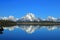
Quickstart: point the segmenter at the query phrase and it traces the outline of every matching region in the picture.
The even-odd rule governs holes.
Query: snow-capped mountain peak
[[[21,18],[24,20],[26,20],[33,21],[35,18],[34,14],[30,13],[25,16]]]
[[[35,15],[31,13],[26,14],[28,15],[23,16],[20,20],[25,21],[39,21],[40,19],[35,17]]]
[[[2,20],[7,20],[16,21],[18,19],[13,17],[15,16],[10,16],[8,17],[1,17]]]
[[[56,21],[58,19],[51,16],[47,16],[49,17],[45,20],[50,21]]]

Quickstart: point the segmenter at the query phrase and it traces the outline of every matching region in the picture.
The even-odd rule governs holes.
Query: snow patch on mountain
[[[35,17],[35,15],[31,13],[28,13],[28,14],[24,16],[20,19],[18,20],[23,21],[40,21],[40,19]]]
[[[19,18],[14,18],[14,16],[10,16],[8,17],[1,17],[1,20],[6,20],[17,21],[18,19]]]
[[[47,16],[49,17],[45,20],[50,21],[56,21],[58,19],[51,16]]]

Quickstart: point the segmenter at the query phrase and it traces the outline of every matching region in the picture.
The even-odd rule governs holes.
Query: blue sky
[[[10,16],[10,15],[20,18],[28,13],[32,13],[36,15],[38,17],[45,18],[49,16],[53,16],[58,18],[59,16],[60,18],[60,0],[0,0],[0,16]]]

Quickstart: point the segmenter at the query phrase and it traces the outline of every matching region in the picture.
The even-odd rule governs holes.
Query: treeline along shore
[[[46,26],[51,26],[60,25],[60,22],[48,21],[38,21],[40,22],[34,21],[29,21],[27,22],[17,22],[17,24],[22,25],[35,25]]]
[[[14,22],[16,21],[6,20],[0,20],[0,26],[4,27],[8,27],[18,25],[39,25],[44,26],[48,26],[52,25],[50,26],[56,25],[60,25],[60,22],[48,21],[38,21],[40,22],[36,21],[18,21]]]
[[[8,20],[0,20],[0,26],[4,27],[8,27],[17,25],[17,22],[12,21]]]

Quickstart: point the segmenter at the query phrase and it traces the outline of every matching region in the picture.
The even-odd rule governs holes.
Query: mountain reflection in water
[[[49,30],[60,29],[60,26],[46,26],[34,25],[17,25],[17,26],[5,27],[3,27],[3,30],[9,29],[7,30],[12,31],[16,28],[18,28],[27,32],[28,33],[32,33],[37,30],[39,29],[46,28]],[[1,30],[1,32],[2,32],[2,31]]]

